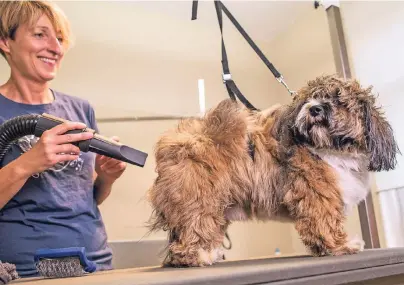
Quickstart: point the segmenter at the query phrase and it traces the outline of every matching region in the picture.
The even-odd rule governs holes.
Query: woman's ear
[[[9,39],[7,38],[0,38],[0,48],[4,53],[8,53],[10,52],[9,43]]]

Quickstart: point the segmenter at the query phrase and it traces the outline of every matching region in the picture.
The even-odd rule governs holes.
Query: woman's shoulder
[[[87,109],[92,109],[91,103],[86,99],[73,95],[69,94],[56,90],[52,90],[53,91],[57,103],[64,104],[73,105],[73,106],[82,108]]]
[[[56,100],[54,103],[66,112],[70,113],[70,117],[77,117],[78,120],[82,121],[87,124],[93,129],[98,130],[96,123],[95,114],[95,110],[87,99],[65,93],[63,92],[53,90]]]

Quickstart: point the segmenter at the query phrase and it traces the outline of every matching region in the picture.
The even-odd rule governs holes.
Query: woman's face
[[[39,82],[44,82],[52,80],[55,76],[64,55],[64,53],[61,36],[56,33],[48,17],[44,15],[38,19],[38,21],[34,27],[30,27],[27,25],[21,25],[16,31],[14,40],[8,39],[6,47],[10,65],[12,73],[16,73],[25,78]]]

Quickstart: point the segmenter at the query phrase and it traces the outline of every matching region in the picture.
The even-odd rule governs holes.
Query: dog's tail
[[[153,210],[149,219],[146,223],[146,227],[148,228],[148,233],[151,234],[161,230],[167,231],[168,229],[167,221],[164,217],[163,213],[158,213],[156,209],[153,209]]]
[[[220,212],[221,204],[225,204],[229,201],[221,201],[227,197],[226,191],[231,179],[228,175],[219,179],[214,174],[223,173],[219,169],[225,169],[229,159],[237,160],[234,156],[239,154],[248,157],[246,136],[248,112],[233,101],[225,100],[201,118],[193,119],[186,119],[180,122],[177,127],[161,135],[155,146],[155,156],[157,177],[148,192],[148,199],[151,204],[153,211],[147,226],[151,233],[162,230],[167,232],[169,242],[168,246],[175,244],[180,235],[184,232],[183,226],[190,228],[195,226],[196,221],[192,220],[192,215],[199,215],[194,211],[200,211],[202,216],[206,211],[212,219],[201,219],[200,223],[206,222],[206,225],[200,225],[195,229],[198,233],[192,234],[195,239],[209,239],[214,235],[207,231],[203,231],[199,228],[205,228],[214,231],[227,221],[218,214],[211,214],[216,211]],[[208,223],[216,223],[214,228]],[[220,187],[224,188],[219,191]]]
[[[168,241],[165,247],[161,249],[159,253],[159,257],[162,258],[162,264],[165,265],[170,258],[171,253],[169,249],[170,245],[174,242],[176,238],[175,229],[170,229],[168,225],[168,223],[164,216],[164,214],[155,209],[154,208],[149,219],[146,223],[146,225],[145,225],[148,230],[147,235],[157,232],[161,230],[167,232],[168,240]]]
[[[247,132],[249,115],[249,111],[241,105],[241,104],[230,99],[227,99],[220,102],[217,106],[205,114],[203,121],[203,128],[204,134],[217,144],[226,144],[232,141],[243,138]]]

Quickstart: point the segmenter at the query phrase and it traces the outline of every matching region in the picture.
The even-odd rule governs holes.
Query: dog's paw
[[[210,251],[208,251],[201,249],[198,250],[198,262],[199,266],[213,265],[215,263],[219,261],[223,260],[223,255],[224,257],[223,250],[219,248],[217,248]]]
[[[351,248],[355,248],[359,250],[357,251],[364,251],[365,243],[360,237],[356,235],[356,236],[349,241],[347,245],[347,246]]]
[[[359,248],[355,247],[351,247],[347,245],[338,248],[332,251],[331,255],[337,256],[346,255],[350,255],[357,254],[359,252]]]
[[[171,253],[169,260],[164,263],[162,267],[202,267],[212,265],[220,261],[224,260],[224,256],[222,248],[217,248],[210,251],[204,250],[205,249],[200,249],[196,252],[192,254],[178,253]]]

